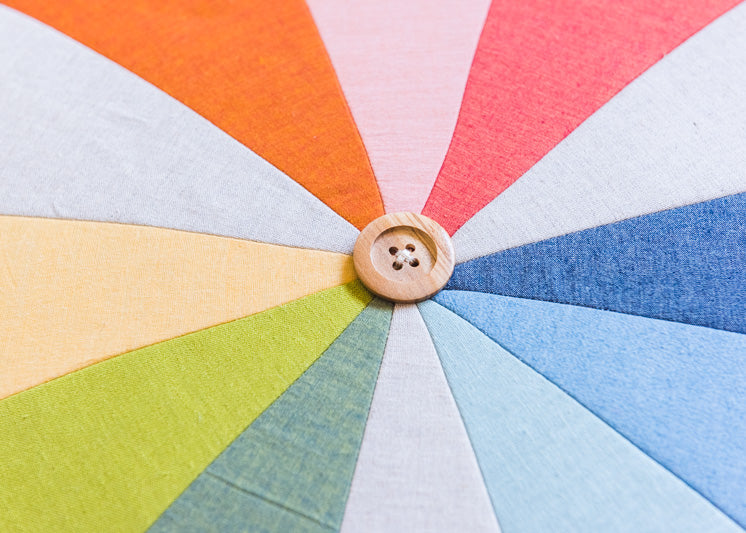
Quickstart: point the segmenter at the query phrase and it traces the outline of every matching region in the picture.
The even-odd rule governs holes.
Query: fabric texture
[[[334,286],[344,284],[356,279],[351,257],[341,254],[284,247],[213,236],[150,227],[50,219],[0,216],[1,249],[0,264],[0,289],[0,399],[46,381],[130,350],[250,315]]]
[[[431,300],[418,304],[432,337],[476,453],[503,533],[532,531],[603,532],[626,531],[644,532],[677,531],[704,532],[741,531],[737,525],[684,483],[646,455],[574,400],[459,317]]]
[[[360,229],[383,212],[383,205],[367,156],[308,8],[303,0],[288,0],[281,2],[214,0],[161,0],[155,8],[150,0],[120,2],[115,0],[50,2],[46,0],[3,0],[6,4],[41,20],[123,66],[185,104],[298,182]]]
[[[493,293],[580,305],[746,333],[746,193],[744,193],[627,220],[500,252],[458,265],[446,288]]]
[[[735,0],[710,0],[706,2],[692,2],[688,0],[664,0],[653,3],[646,0],[629,0],[622,2],[611,0],[531,0],[520,2],[512,0],[495,0],[491,5],[468,80],[456,129],[444,163],[423,213],[436,220],[451,234],[528,170],[582,122],[631,81],[690,36],[739,2]]]
[[[392,305],[375,299],[345,330],[313,365],[212,463],[166,511],[149,530],[153,532],[185,531],[338,531],[389,330]]]
[[[458,262],[557,236],[638,216],[746,191],[746,142],[746,101],[740,88],[746,86],[746,5],[742,3],[705,28],[663,58],[593,114],[518,180],[459,229],[453,237]]]
[[[317,359],[372,299],[357,281],[252,316],[121,355],[0,401],[0,520],[1,531],[98,531],[104,523],[112,531],[136,531],[146,529],[190,483],[263,411]]]
[[[389,337],[373,399],[341,529],[342,533],[405,531],[411,533],[441,531],[496,532],[499,528],[473,451],[425,325],[415,304],[395,306]]]
[[[359,231],[294,181],[185,106],[123,68],[64,35],[16,11],[0,5],[0,92],[3,104],[0,108],[0,214],[7,214],[130,223],[173,228],[295,246],[351,253]]]
[[[335,69],[370,158],[387,212],[409,211],[420,213],[442,164],[455,126],[468,74],[489,5],[489,0],[470,0],[467,7],[461,0],[408,0],[404,2],[397,0],[308,0],[309,5]]]
[[[0,216],[0,264],[2,294],[4,279],[12,298],[0,299],[0,387],[9,375],[29,382],[0,397],[0,531],[113,531],[256,530],[435,531],[743,531],[744,521],[746,414],[743,334],[580,307],[447,290],[431,301],[396,309],[388,340],[390,309],[366,291],[353,277],[348,256],[359,230],[385,210],[419,209],[440,170],[424,211],[453,233],[459,262],[483,257],[485,272],[462,264],[454,281],[494,288],[511,279],[521,290],[600,298],[697,323],[742,324],[744,223],[731,194],[745,193],[744,6],[729,12],[649,71],[643,71],[738,1],[493,0],[464,93],[467,66],[489,0],[426,2],[307,0],[281,2],[182,0],[85,1],[0,0],[0,26],[0,215],[47,217],[48,221]],[[3,318],[12,337],[12,372],[4,376]],[[490,255],[511,248],[517,262],[506,264]],[[641,214],[668,221],[667,229],[635,218]],[[41,370],[67,362],[78,364],[42,377]],[[592,257],[594,272],[572,261]],[[15,232],[6,247],[5,221]]]
[[[687,325],[559,304],[456,291],[444,291],[435,299],[467,320],[503,347],[571,395],[646,453],[703,495],[742,525],[746,527],[746,451],[743,445],[746,439],[746,335]]]

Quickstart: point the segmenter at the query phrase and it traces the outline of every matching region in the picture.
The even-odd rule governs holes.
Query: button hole
[[[392,266],[393,266],[393,269],[398,271],[402,269],[403,265],[402,263],[398,262],[395,261]]]
[[[415,267],[419,266],[419,260],[415,258],[408,263],[413,267]]]
[[[389,249],[389,253],[393,256],[394,255],[398,252],[398,248],[394,247],[390,247]]]
[[[407,244],[405,248],[410,252],[416,251],[415,250],[415,246],[412,244]]]

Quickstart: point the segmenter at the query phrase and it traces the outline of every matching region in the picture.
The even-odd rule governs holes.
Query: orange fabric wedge
[[[109,0],[67,0],[61,3],[42,0],[3,0],[9,5],[59,30],[120,64],[182,102],[228,133],[287,174],[360,229],[383,212],[383,204],[363,145],[312,17],[303,0],[264,1],[260,0],[132,0],[125,2]]]

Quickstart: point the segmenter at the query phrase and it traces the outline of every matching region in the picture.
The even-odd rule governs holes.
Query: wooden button
[[[391,301],[403,303],[423,301],[442,289],[450,278],[454,270],[455,258],[450,236],[439,224],[425,216],[407,212],[384,215],[371,222],[361,233],[356,242],[353,256],[355,268],[360,279],[367,288],[376,295]]]

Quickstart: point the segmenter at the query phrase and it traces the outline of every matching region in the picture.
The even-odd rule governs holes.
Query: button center
[[[411,254],[415,251],[415,246],[409,243],[404,249],[400,250],[395,247],[389,247],[389,253],[394,256],[394,261],[392,267],[395,270],[401,270],[405,264],[415,267],[419,267],[419,260]]]

